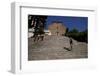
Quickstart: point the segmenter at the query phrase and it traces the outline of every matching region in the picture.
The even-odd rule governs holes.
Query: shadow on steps
[[[64,47],[62,48],[68,51],[71,51],[71,49],[66,47]]]

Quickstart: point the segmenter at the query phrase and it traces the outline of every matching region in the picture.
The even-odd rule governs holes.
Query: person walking
[[[70,38],[70,52],[72,50],[73,42],[72,38]]]

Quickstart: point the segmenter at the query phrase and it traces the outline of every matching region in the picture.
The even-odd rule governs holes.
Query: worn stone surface
[[[70,49],[70,47],[69,38],[64,36],[45,36],[44,40],[42,41],[34,42],[34,39],[32,38],[28,38],[28,60],[44,60],[59,59],[65,59],[80,58],[85,58],[89,57],[86,55],[88,55],[87,44],[83,42],[77,42],[77,41],[73,39],[73,47],[71,51],[69,51],[66,49],[63,48],[65,47],[69,49]]]

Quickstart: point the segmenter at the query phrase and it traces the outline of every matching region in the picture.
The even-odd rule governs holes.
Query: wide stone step
[[[61,36],[45,36],[43,41],[40,41],[34,42],[34,38],[29,38],[28,41],[28,59],[30,60],[34,60],[49,59],[59,59],[64,58],[62,59],[67,58],[82,58],[87,57],[87,44],[82,42],[77,42],[76,40],[72,39],[73,43],[73,47],[72,51],[67,51],[69,50],[64,49],[64,47],[69,48],[70,48],[70,44],[69,42],[70,38],[69,37]]]

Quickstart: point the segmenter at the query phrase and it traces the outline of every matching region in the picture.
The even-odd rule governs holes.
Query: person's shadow
[[[66,47],[64,47],[62,48],[68,51],[71,51],[71,49]]]

